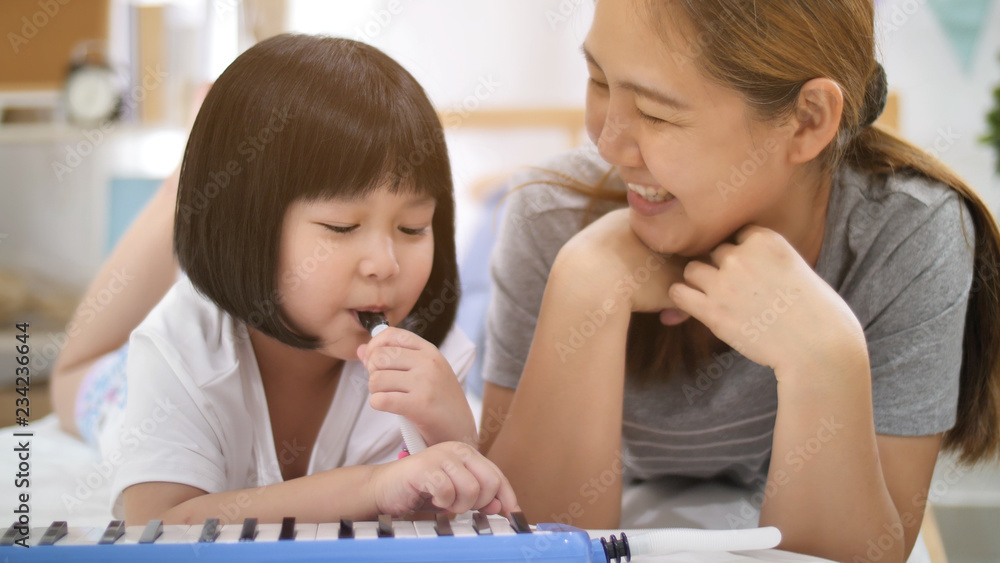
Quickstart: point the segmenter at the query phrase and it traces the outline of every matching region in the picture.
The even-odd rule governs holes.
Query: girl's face
[[[284,218],[280,245],[278,291],[282,298],[282,308],[294,330],[321,339],[323,355],[346,360],[356,359],[356,348],[371,339],[358,320],[357,311],[382,311],[394,327],[410,313],[429,279],[434,256],[432,224],[436,203],[432,196],[404,193],[393,194],[388,189],[378,188],[363,199],[298,200],[289,205]]]
[[[632,228],[647,246],[661,253],[694,256],[705,254],[749,222],[783,232],[789,222],[802,221],[791,214],[807,190],[793,190],[793,170],[784,153],[790,130],[750,120],[743,99],[736,93],[704,78],[698,71],[700,44],[690,44],[675,30],[668,29],[670,45],[645,22],[633,2],[621,0],[597,1],[594,21],[583,46],[588,66],[586,129],[604,159],[616,167],[618,173],[628,185]]]

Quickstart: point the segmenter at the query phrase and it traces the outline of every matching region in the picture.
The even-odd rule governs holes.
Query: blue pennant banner
[[[992,8],[993,0],[927,0],[942,28],[949,40],[963,70],[966,74],[970,72],[976,53],[979,38]]]

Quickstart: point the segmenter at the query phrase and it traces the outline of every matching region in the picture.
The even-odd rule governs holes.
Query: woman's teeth
[[[663,202],[675,198],[667,190],[661,187],[645,186],[644,185],[628,183],[627,185],[630,190],[633,191],[648,201],[653,202]]]

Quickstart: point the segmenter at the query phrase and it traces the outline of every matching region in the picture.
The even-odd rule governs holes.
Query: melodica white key
[[[162,533],[155,541],[155,543],[162,544],[174,544],[195,543],[201,530],[201,525],[196,526],[172,524],[173,525],[163,525]],[[193,527],[195,529],[193,534],[189,534]]]
[[[510,525],[510,522],[505,518],[501,516],[492,516],[492,515],[488,517],[490,526],[494,536],[495,535],[500,536],[512,535],[516,535],[516,533]]]
[[[279,540],[282,524],[276,523],[265,523],[261,524],[258,524],[258,533],[256,539],[253,541],[260,542],[275,542]]]
[[[414,526],[414,522],[406,520],[394,520],[392,523],[395,538],[416,538],[417,536]]]
[[[227,524],[222,526],[218,536],[215,541],[215,543],[238,543],[240,540],[240,535],[242,531],[242,524]]]
[[[378,526],[378,522],[366,521],[356,521],[354,524],[354,538],[358,540],[363,540],[378,539],[378,534],[377,530]]]

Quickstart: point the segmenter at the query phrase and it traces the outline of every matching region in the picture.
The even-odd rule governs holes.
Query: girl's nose
[[[399,265],[395,255],[394,247],[391,238],[377,242],[370,247],[366,256],[361,260],[360,267],[360,272],[363,277],[380,281],[392,278],[399,273]]]

